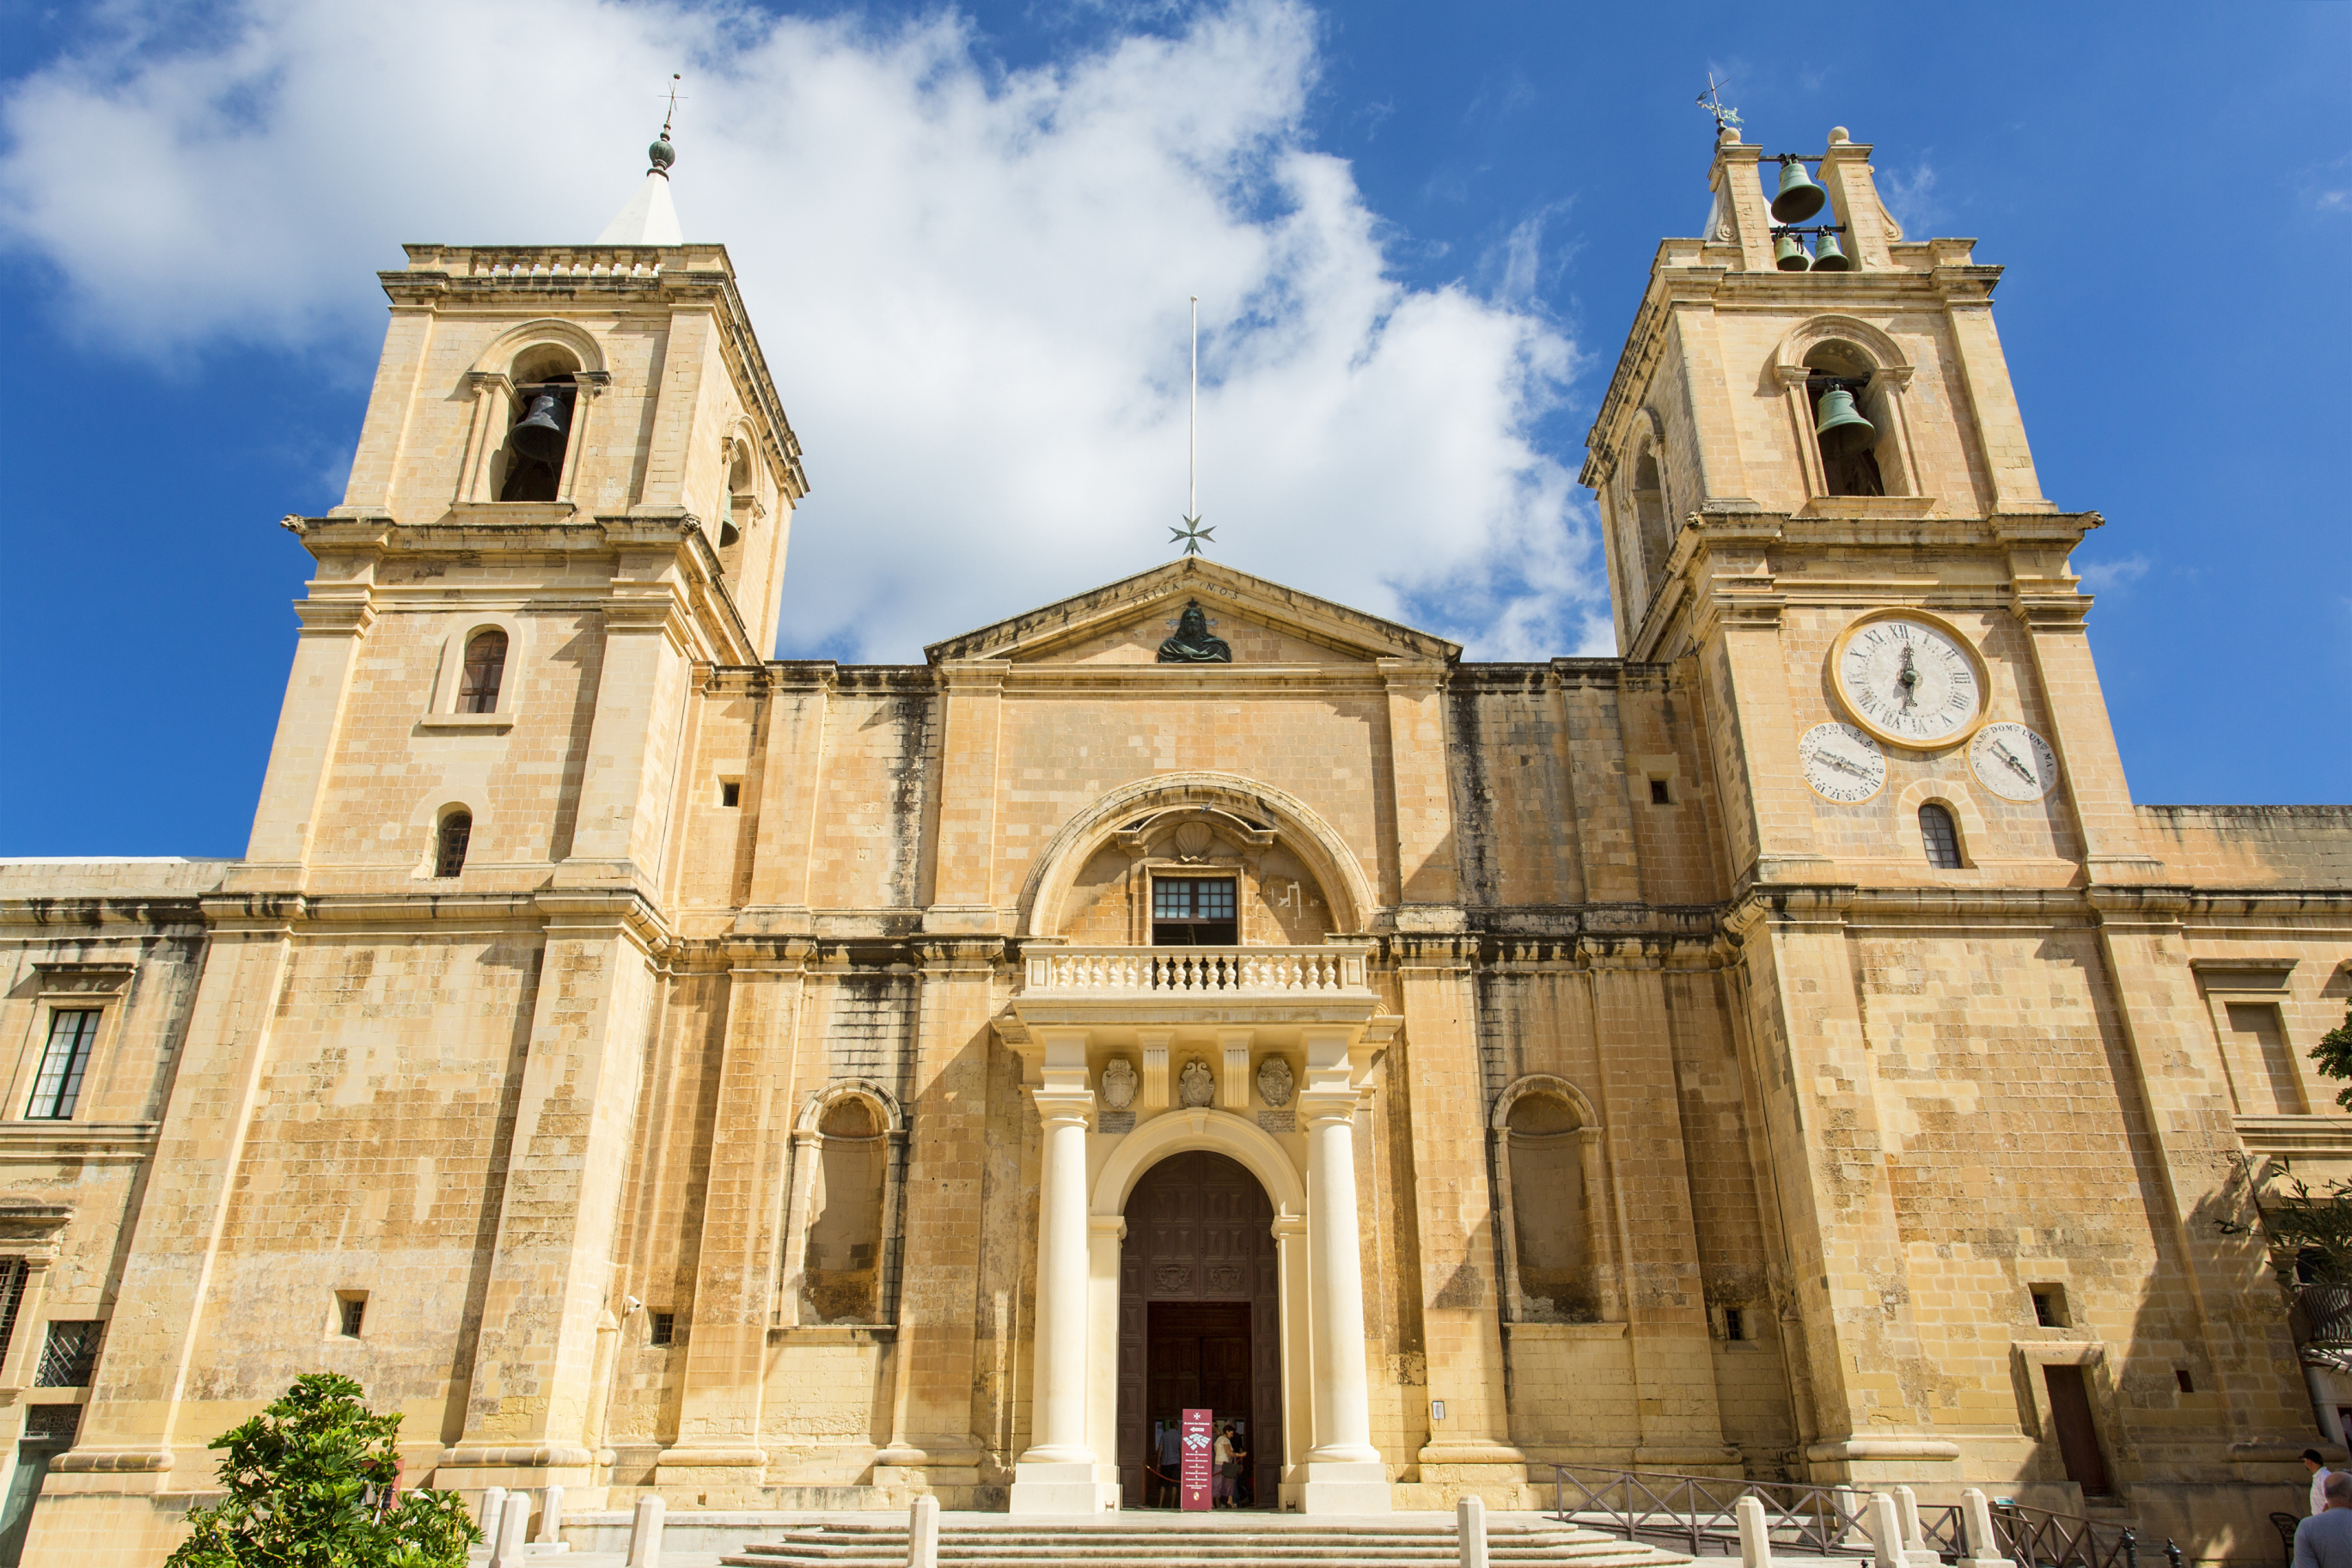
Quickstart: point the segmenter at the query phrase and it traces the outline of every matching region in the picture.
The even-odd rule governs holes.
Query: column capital
[[[1297,1104],[1301,1116],[1311,1125],[1332,1122],[1351,1123],[1362,1097],[1355,1089],[1323,1086],[1304,1089],[1297,1094]]]
[[[1122,1216],[1089,1216],[1089,1235],[1097,1239],[1106,1237],[1123,1241],[1127,1234],[1127,1222]]]
[[[1091,1091],[1039,1089],[1030,1092],[1042,1123],[1048,1126],[1076,1124],[1082,1126],[1086,1124],[1094,1108],[1095,1097]]]

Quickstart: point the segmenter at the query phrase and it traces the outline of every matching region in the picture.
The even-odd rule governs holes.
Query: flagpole
[[[1197,501],[1197,406],[1198,386],[1198,297],[1191,298],[1191,388],[1188,413],[1188,517],[1197,517],[1199,512]]]

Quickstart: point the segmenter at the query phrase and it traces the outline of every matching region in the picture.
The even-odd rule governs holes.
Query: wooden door
[[[2070,1365],[2047,1365],[2043,1373],[2066,1478],[2079,1485],[2085,1497],[2100,1497],[2111,1494],[2110,1479],[2099,1442],[2082,1367]]]
[[[1238,1163],[1221,1155],[1198,1151],[1171,1156],[1151,1168],[1129,1198],[1120,1273],[1118,1448],[1126,1507],[1155,1506],[1159,1500],[1149,1479],[1154,1424],[1189,1406],[1214,1409],[1220,1427],[1230,1418],[1242,1427],[1257,1505],[1276,1507],[1283,1457],[1277,1253],[1271,1236],[1272,1207],[1256,1180]]]

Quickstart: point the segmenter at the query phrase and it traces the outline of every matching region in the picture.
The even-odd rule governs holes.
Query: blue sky
[[[8,732],[22,738],[0,802],[0,854],[241,853],[286,674],[307,558],[275,519],[337,501],[383,318],[373,269],[398,265],[400,242],[586,238],[628,197],[669,69],[688,72],[677,197],[689,236],[729,242],[816,486],[796,523],[782,653],[901,662],[928,642],[1159,561],[1182,495],[1182,297],[1204,295],[1203,506],[1232,563],[1458,636],[1490,658],[1608,651],[1603,577],[1577,470],[1584,433],[1662,235],[1694,233],[1705,214],[1709,121],[1692,101],[1711,68],[1769,149],[1817,149],[1833,123],[1864,141],[1908,232],[1976,236],[1978,258],[2007,267],[1996,311],[2047,495],[2108,519],[2075,559],[2099,596],[2091,632],[2135,797],[2152,803],[2344,801],[2352,775],[2352,562],[2340,476],[2352,424],[2345,260],[2352,232],[2352,5],[1981,7],[1958,30],[1916,6],[1801,14],[1768,7],[1003,5],[760,11],[542,0],[478,10],[426,0],[383,22],[320,0],[201,7],[0,8],[0,319]]]

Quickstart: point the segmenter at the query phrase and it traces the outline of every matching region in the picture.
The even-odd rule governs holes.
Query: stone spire
[[[667,119],[658,138],[648,149],[649,168],[636,193],[596,239],[599,245],[633,245],[674,246],[683,244],[683,236],[671,195],[667,171],[677,159],[670,139],[670,124]]]

